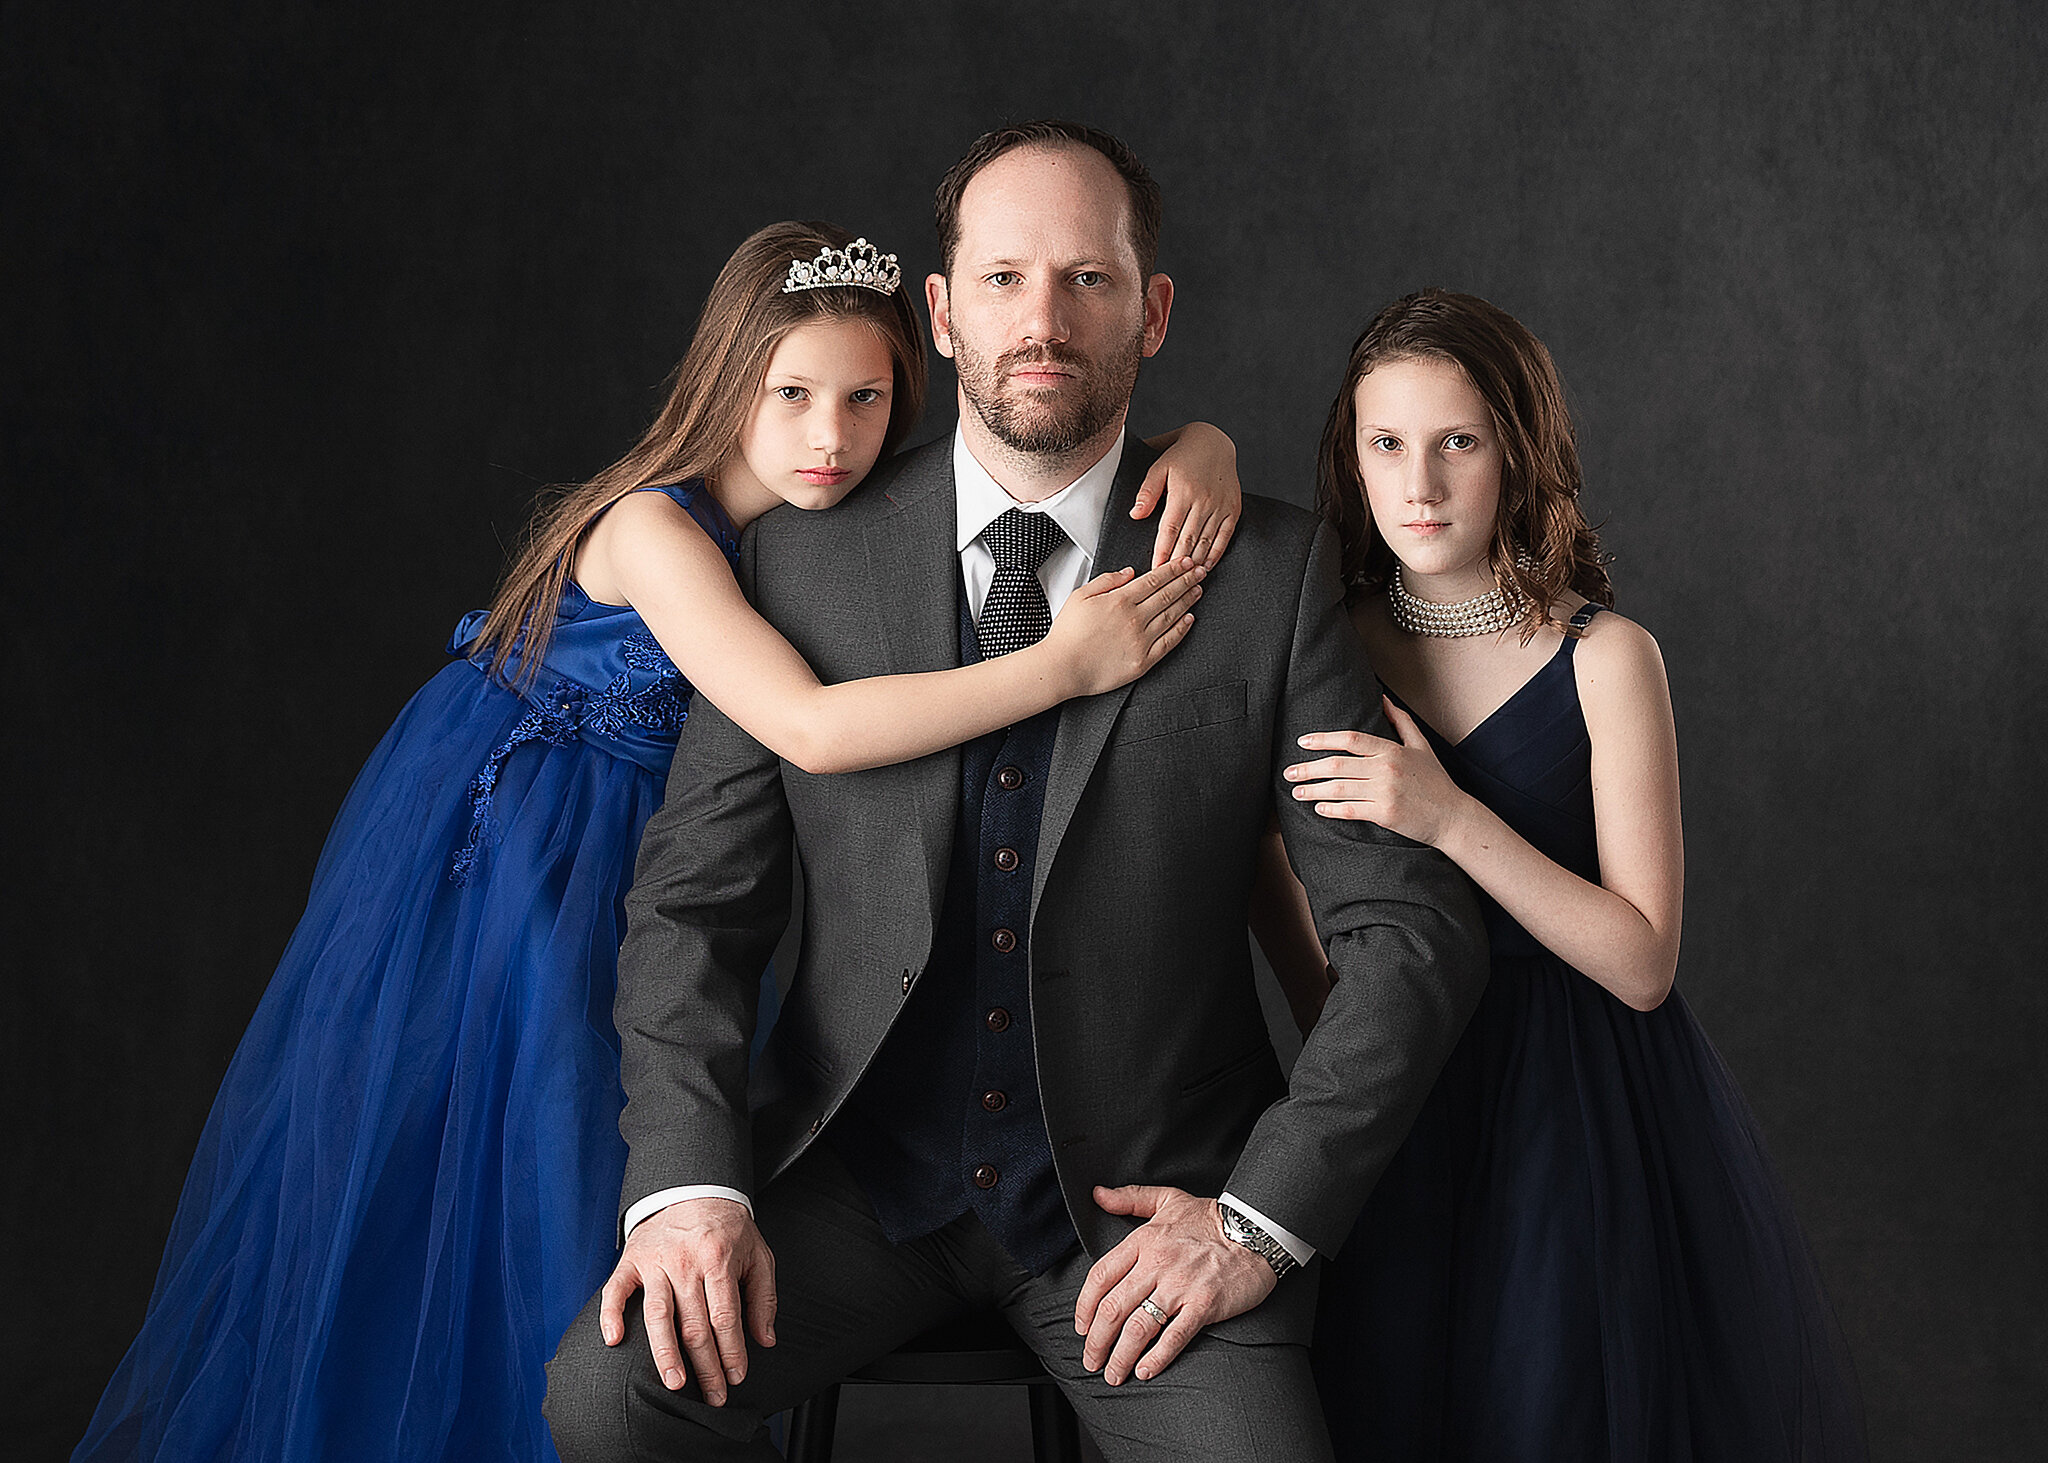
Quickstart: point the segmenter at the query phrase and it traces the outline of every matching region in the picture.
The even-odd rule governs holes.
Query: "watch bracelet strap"
[[[1261,1226],[1233,1207],[1218,1200],[1218,1209],[1223,1216],[1226,1236],[1264,1259],[1275,1272],[1276,1277],[1283,1277],[1299,1264],[1292,1254]]]

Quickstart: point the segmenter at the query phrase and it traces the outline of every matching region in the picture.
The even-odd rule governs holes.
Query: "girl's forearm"
[[[1676,969],[1679,931],[1658,928],[1627,898],[1570,872],[1532,846],[1482,803],[1467,797],[1436,845],[1544,947],[1639,1011],[1653,1009],[1668,995]]]
[[[1055,655],[1042,644],[1002,657],[944,671],[880,676],[813,687],[780,707],[773,726],[744,728],[759,741],[808,772],[823,774],[861,770],[920,758],[1025,720],[1071,697],[1076,689]]]

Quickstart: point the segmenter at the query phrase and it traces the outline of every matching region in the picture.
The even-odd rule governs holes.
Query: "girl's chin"
[[[814,511],[831,508],[844,499],[857,483],[859,479],[849,479],[829,486],[808,484],[801,479],[797,479],[777,494],[789,505],[808,511]]]

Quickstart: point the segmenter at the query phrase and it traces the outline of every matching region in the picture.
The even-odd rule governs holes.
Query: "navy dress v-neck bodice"
[[[1679,993],[1651,1012],[1637,1012],[1567,965],[1482,894],[1493,950],[1491,981],[1464,1036],[1344,1248],[1327,1263],[1313,1357],[1339,1462],[1829,1463],[1866,1457],[1854,1380],[1807,1247],[1742,1096]],[[1584,879],[1600,880],[1588,741],[1570,638],[1502,708],[1455,745],[1422,724],[1448,774],[1538,850]]]
[[[144,1325],[106,1391],[73,1463],[118,1460],[377,1463],[556,1458],[541,1412],[545,1363],[561,1333],[612,1269],[624,1151],[612,1000],[626,893],[642,828],[658,801],[692,691],[632,608],[596,603],[572,584],[563,595],[542,667],[520,690],[496,681],[469,652],[482,612],[464,619],[449,646],[457,656],[411,699],[360,772],[324,845],[304,913],[225,1076],[188,1174]],[[662,488],[735,560],[738,533],[700,481]]]

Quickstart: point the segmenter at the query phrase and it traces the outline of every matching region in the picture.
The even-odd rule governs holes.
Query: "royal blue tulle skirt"
[[[641,831],[663,792],[655,772],[584,741],[524,740],[502,759],[483,847],[465,882],[450,873],[473,827],[472,784],[530,707],[461,660],[444,669],[412,699],[358,777],[322,851],[308,906],[226,1075],[191,1166],[144,1326],[115,1376],[74,1459],[553,1460],[540,1410],[546,1357],[615,1262],[615,1223],[624,1155],[612,1001],[623,904]]]

